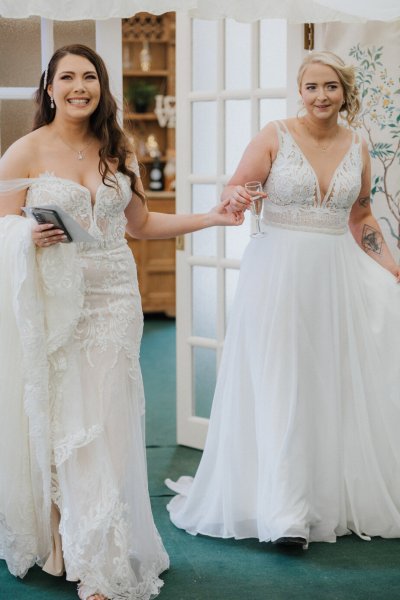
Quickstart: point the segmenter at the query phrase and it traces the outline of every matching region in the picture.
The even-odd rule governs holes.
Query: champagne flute
[[[251,204],[250,209],[255,218],[256,222],[256,232],[252,233],[250,237],[261,237],[265,236],[265,233],[261,231],[260,224],[260,217],[262,212],[263,204],[263,196],[261,195],[263,192],[262,185],[260,181],[251,181],[246,183],[244,187],[251,197]]]

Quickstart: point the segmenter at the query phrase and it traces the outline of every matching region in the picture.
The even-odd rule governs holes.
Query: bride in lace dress
[[[134,260],[124,237],[126,230],[136,238],[170,237],[214,225],[240,224],[244,216],[226,211],[227,200],[205,215],[170,215],[148,212],[140,179],[124,135],[116,121],[116,104],[109,90],[108,76],[102,59],[88,47],[76,45],[59,49],[51,59],[36,95],[38,106],[33,132],[13,144],[0,161],[0,213],[0,475],[0,553],[12,574],[22,577],[36,563],[55,576],[65,573],[68,580],[79,582],[79,596],[85,600],[147,600],[157,595],[163,582],[158,577],[169,565],[168,557],[153,521],[148,492],[143,427],[144,399],[139,360],[139,349],[143,321]],[[93,236],[95,242],[67,243],[61,230],[20,217],[23,204],[30,207],[57,204]]]
[[[205,450],[195,478],[181,477],[178,482],[166,481],[177,494],[168,505],[172,522],[192,534],[240,538],[252,537],[305,548],[310,541],[334,542],[338,536],[354,532],[365,540],[373,536],[400,537],[400,371],[399,348],[400,316],[400,269],[392,257],[370,208],[370,163],[367,146],[357,133],[338,124],[338,114],[342,112],[351,124],[359,108],[353,69],[329,52],[309,54],[299,70],[298,83],[305,110],[305,116],[268,124],[251,142],[222,196],[236,209],[249,206],[250,198],[243,187],[246,181],[261,180],[265,194],[263,214],[265,237],[254,238],[246,249],[220,367]]]

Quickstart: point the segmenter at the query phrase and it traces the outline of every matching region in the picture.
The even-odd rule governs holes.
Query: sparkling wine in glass
[[[256,231],[250,235],[253,237],[261,237],[265,235],[265,233],[261,231],[260,224],[260,219],[262,211],[264,197],[260,194],[263,192],[262,185],[260,181],[253,181],[245,183],[244,187],[250,195],[252,199],[250,209],[255,218],[256,222]]]

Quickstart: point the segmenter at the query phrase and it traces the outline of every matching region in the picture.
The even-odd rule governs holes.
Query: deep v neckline
[[[94,197],[93,197],[90,189],[82,184],[76,181],[71,179],[58,176],[53,172],[48,171],[48,172],[39,173],[38,178],[44,177],[51,178],[69,183],[74,185],[80,188],[86,192],[89,198],[92,210],[93,213],[97,203],[97,199],[100,192],[104,187],[108,187],[102,182],[100,183],[95,191]],[[118,180],[119,175],[123,175],[119,170],[114,173],[116,179]]]
[[[337,174],[340,168],[352,149],[355,141],[355,135],[353,132],[350,144],[347,150],[346,150],[338,164],[334,170],[331,178],[330,178],[327,190],[323,197],[322,196],[320,182],[316,171],[304,152],[296,141],[286,124],[281,121],[282,126],[284,127],[284,131],[288,134],[293,144],[297,149],[306,164],[311,172],[315,181],[315,184],[317,196],[317,205],[321,206],[325,205],[331,194]]]
[[[44,177],[51,178],[66,182],[74,185],[82,189],[88,194],[92,210],[95,208],[97,199],[100,189],[105,185],[102,181],[96,189],[93,197],[90,189],[82,184],[76,181],[71,179],[58,176],[51,172],[44,172],[39,174],[38,178]]]

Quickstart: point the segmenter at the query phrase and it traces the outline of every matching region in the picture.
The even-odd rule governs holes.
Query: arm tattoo
[[[382,234],[377,230],[368,225],[364,225],[362,232],[362,236],[361,240],[362,246],[366,253],[371,252],[379,255],[382,251],[382,247],[384,242]]]
[[[367,207],[371,204],[370,203],[371,200],[369,196],[365,197],[362,197],[358,199],[358,201],[361,206],[366,208]]]

